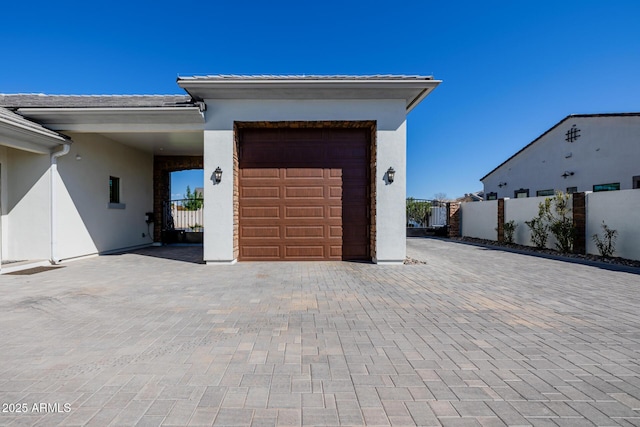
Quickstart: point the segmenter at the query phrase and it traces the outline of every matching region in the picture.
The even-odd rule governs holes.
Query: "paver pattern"
[[[188,262],[200,258],[199,248],[158,248],[67,263],[66,267],[29,276],[0,276],[0,404],[0,425],[283,426],[369,425],[374,426],[622,426],[640,425],[640,275],[510,253],[441,240],[417,238],[408,240],[408,255],[427,264],[388,266],[344,262],[242,263],[231,266],[209,266]]]

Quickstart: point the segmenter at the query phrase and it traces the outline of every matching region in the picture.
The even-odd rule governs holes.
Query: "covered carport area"
[[[57,220],[52,222],[60,243],[57,258],[61,260],[147,245],[159,242],[162,199],[169,196],[168,178],[170,171],[178,167],[200,167],[203,151],[203,124],[204,104],[194,102],[190,96],[174,95],[149,95],[137,96],[119,95],[95,96],[22,95],[1,95],[0,106],[7,106],[18,116],[40,124],[49,131],[71,138],[73,143],[69,152],[59,159],[60,174],[51,181],[61,189]],[[119,200],[112,200],[111,185],[114,179],[118,180]],[[183,159],[190,159],[187,165]]]

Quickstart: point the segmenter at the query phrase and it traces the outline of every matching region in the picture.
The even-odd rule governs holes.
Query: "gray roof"
[[[68,139],[67,137],[44,127],[37,123],[31,121],[18,114],[11,111],[5,108],[0,107],[0,123],[8,124],[13,127],[19,127],[25,129],[58,139]]]
[[[192,76],[186,77],[178,77],[178,81],[183,80],[207,80],[214,81],[237,80],[263,80],[267,81],[290,80],[377,80],[375,81],[384,80],[433,80],[433,76],[409,75],[320,75],[226,75],[223,74],[219,75]]]
[[[191,97],[187,95],[56,95],[34,94],[0,94],[0,107],[15,109],[20,108],[103,108],[168,107],[193,106]]]

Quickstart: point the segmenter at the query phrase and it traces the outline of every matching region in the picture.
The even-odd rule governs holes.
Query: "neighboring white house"
[[[189,93],[183,96],[96,96],[0,95],[0,183],[2,260],[47,260],[54,262],[159,242],[163,198],[168,195],[167,183],[170,170],[204,167],[204,260],[211,264],[250,260],[299,260],[366,259],[379,263],[401,263],[405,257],[406,115],[441,82],[427,76],[205,76],[178,79],[178,85]]]
[[[589,114],[568,116],[486,175],[482,179],[486,200],[552,195],[556,189],[566,192],[604,191],[640,188],[640,113],[618,113],[616,114]]]

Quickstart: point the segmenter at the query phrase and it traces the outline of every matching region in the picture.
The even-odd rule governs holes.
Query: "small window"
[[[634,176],[633,179],[633,189],[640,189],[640,176]]]
[[[486,201],[487,200],[497,200],[497,193],[495,192],[489,192],[491,193],[487,193]]]
[[[546,190],[539,190],[536,192],[536,196],[540,197],[541,196],[553,196],[555,193],[553,189],[548,189]]]
[[[109,179],[109,203],[120,203],[120,179],[116,177],[110,176]]]
[[[521,188],[522,189],[516,190],[514,192],[514,198],[525,198],[529,197],[529,189],[525,189]]]
[[[607,184],[593,185],[593,192],[609,191],[613,191],[620,190],[620,183],[611,183]]]
[[[571,194],[579,192],[577,191],[577,187],[573,186],[575,187],[567,187],[566,192],[567,194]]]

